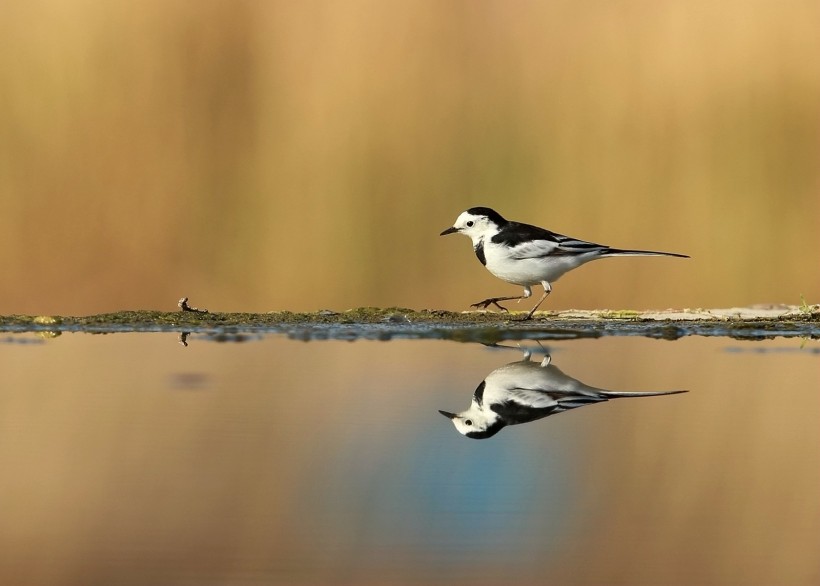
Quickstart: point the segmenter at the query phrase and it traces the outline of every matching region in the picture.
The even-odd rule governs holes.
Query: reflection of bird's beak
[[[442,236],[458,232],[459,231],[458,229],[454,227],[450,227],[443,231],[442,231],[440,235]]]
[[[453,419],[457,417],[457,415],[453,413],[448,412],[441,410],[439,410],[439,414],[440,413],[448,418],[452,420]]]

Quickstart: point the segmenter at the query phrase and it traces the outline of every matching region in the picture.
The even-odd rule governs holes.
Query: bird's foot
[[[473,304],[469,307],[473,307],[481,309],[487,309],[490,305],[494,305],[498,308],[503,312],[507,313],[509,310],[499,304],[498,301],[505,299],[503,298],[490,298]]]

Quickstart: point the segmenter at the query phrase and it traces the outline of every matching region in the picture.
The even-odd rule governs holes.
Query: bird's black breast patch
[[[475,246],[474,250],[476,255],[478,259],[482,265],[486,266],[486,258],[484,252],[484,245],[482,240]]]
[[[480,431],[475,431],[475,430],[466,432],[466,436],[472,439],[486,439],[495,435],[506,426],[505,422],[499,418],[491,424],[484,430]]]

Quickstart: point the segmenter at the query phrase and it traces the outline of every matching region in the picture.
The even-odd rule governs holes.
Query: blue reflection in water
[[[331,465],[316,473],[308,499],[312,504],[304,509],[313,512],[306,521],[313,540],[331,556],[342,555],[349,559],[365,555],[373,562],[395,563],[398,552],[420,558],[409,561],[435,565],[438,569],[463,565],[467,560],[474,563],[526,565],[545,561],[533,553],[550,549],[544,541],[561,539],[573,508],[571,498],[575,477],[572,465],[575,450],[572,437],[563,437],[570,428],[560,425],[557,432],[546,428],[491,442],[466,442],[432,409],[416,435],[409,435],[409,427],[402,427],[403,437],[375,437],[365,433],[353,435],[332,447]]]
[[[470,558],[475,555],[490,556],[495,564],[499,553],[510,563],[532,562],[532,553],[544,550],[543,540],[557,538],[564,529],[568,512],[572,509],[570,500],[574,478],[571,466],[572,450],[566,450],[570,442],[558,442],[544,434],[533,433],[526,444],[514,440],[493,442],[490,446],[458,445],[460,437],[444,440],[439,445],[439,455],[419,464],[425,466],[429,481],[416,490],[420,507],[431,519],[432,534],[437,537],[431,548],[441,548],[445,554],[452,554],[453,544]],[[446,428],[437,435],[452,431]],[[444,558],[444,562],[455,560]]]

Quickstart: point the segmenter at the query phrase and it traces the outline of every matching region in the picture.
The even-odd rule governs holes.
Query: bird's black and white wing
[[[609,248],[602,245],[569,237],[532,225],[511,222],[491,238],[492,242],[510,247],[510,255],[516,259],[539,258],[553,256],[576,255],[593,252],[601,252]]]
[[[556,413],[582,406],[608,400],[605,396],[594,394],[585,394],[554,389],[546,390],[514,389],[510,391],[510,396],[513,401],[523,404],[531,404],[538,408],[546,408]]]
[[[498,414],[501,420],[510,425],[525,423],[546,417],[562,410],[557,402],[543,392],[526,389],[509,389],[504,400],[492,403],[489,408]]]
[[[528,389],[509,389],[505,400],[490,405],[491,409],[498,414],[508,425],[531,422],[548,416],[579,407],[607,400],[606,397],[572,394],[559,391],[544,391]]]
[[[596,391],[600,391],[566,375],[553,365],[542,365],[526,360],[505,365],[489,375],[486,380],[486,390],[482,388],[485,402],[509,424],[529,422],[574,408],[607,400],[606,396]]]

